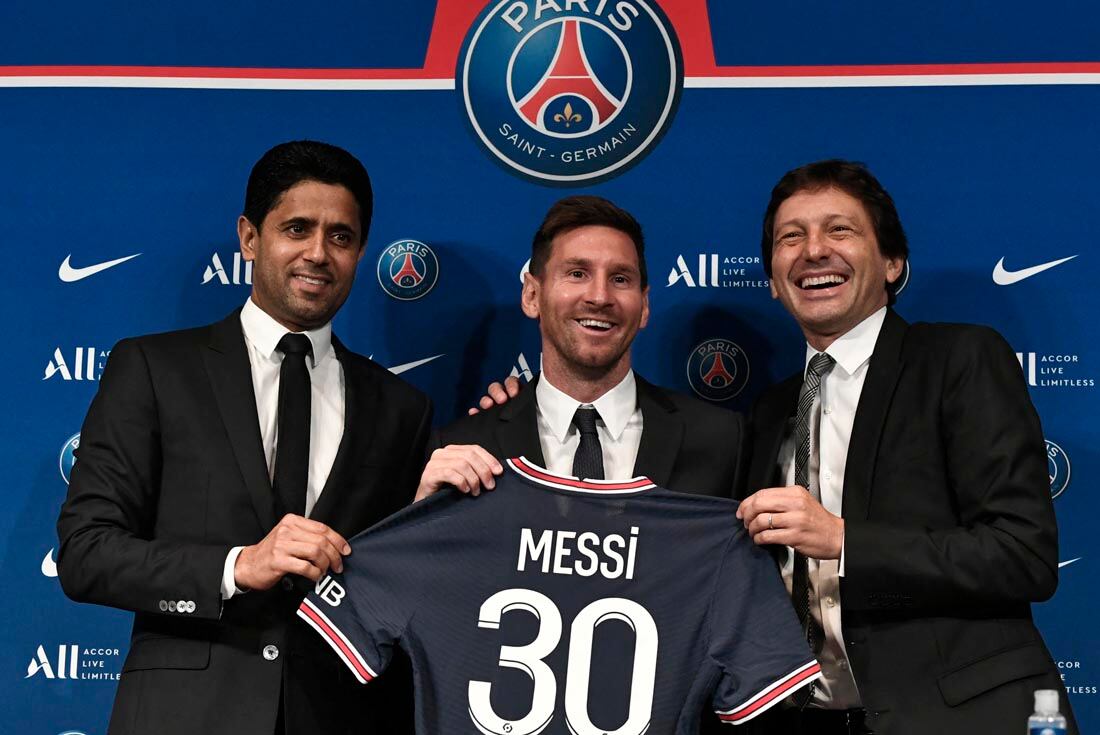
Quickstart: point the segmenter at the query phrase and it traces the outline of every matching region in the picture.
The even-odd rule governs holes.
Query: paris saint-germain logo
[[[503,0],[487,7],[472,26],[463,47],[456,73],[461,100],[474,132],[495,158],[510,170],[539,183],[562,185],[592,183],[618,175],[640,160],[657,143],[672,121],[683,85],[683,64],[680,48],[669,21],[653,0],[591,0],[582,3],[563,0]]]
[[[687,364],[687,377],[692,388],[700,397],[713,401],[725,401],[737,396],[746,386],[749,376],[750,366],[744,351],[736,344],[728,340],[720,339],[710,339],[700,344],[692,351]]]
[[[414,240],[400,240],[392,243],[385,248],[379,258],[377,265],[377,277],[380,285],[387,294],[396,299],[405,301],[419,299],[432,290],[438,278],[439,266],[435,253],[427,244]]]
[[[69,484],[71,472],[76,460],[75,451],[79,448],[80,438],[80,432],[70,437],[63,446],[59,458],[59,466],[60,472],[66,484]]]
[[[1065,490],[1069,483],[1071,471],[1070,463],[1067,454],[1061,447],[1050,440],[1046,440],[1046,450],[1048,461],[1048,471],[1050,483],[1051,497],[1056,498]]]

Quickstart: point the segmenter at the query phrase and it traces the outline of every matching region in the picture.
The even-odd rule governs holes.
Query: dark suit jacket
[[[1034,688],[1061,689],[1063,712],[1072,719],[1058,672],[1031,618],[1030,603],[1050,598],[1057,584],[1057,529],[1050,496],[1042,430],[1013,351],[995,331],[972,325],[908,324],[890,310],[878,338],[860,398],[848,450],[843,491],[846,571],[841,586],[843,628],[848,656],[871,727],[877,734],[1010,732],[1022,728],[1032,710]],[[793,415],[802,378],[800,373],[762,394],[752,414],[753,443],[748,492],[778,484],[777,459],[788,418]]]
[[[742,415],[716,407],[685,395],[654,386],[635,373],[638,402],[644,427],[633,474],[646,476],[661,487],[687,493],[732,498],[739,467],[744,432]],[[479,444],[500,460],[522,456],[541,466],[545,466],[537,425],[536,379],[516,397],[505,404],[458,420],[431,435],[430,449],[452,444]]]
[[[408,684],[400,675],[384,687],[360,689],[320,639],[294,618],[306,585],[285,579],[269,591],[241,594],[223,603],[219,587],[229,548],[259,542],[277,522],[259,428],[248,355],[237,312],[208,327],[124,340],[114,348],[83,427],[69,492],[59,517],[59,578],[71,598],[135,611],[131,648],[125,661],[110,725],[110,733],[272,735],[283,690],[287,733],[411,732],[386,722],[371,730],[371,722],[394,711],[392,697]],[[348,538],[410,502],[419,475],[432,412],[429,399],[376,364],[332,341],[345,376],[345,427],[331,473],[312,516]]]

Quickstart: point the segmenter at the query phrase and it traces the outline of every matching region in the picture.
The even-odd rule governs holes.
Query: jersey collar
[[[654,488],[656,485],[648,478],[643,476],[624,481],[594,480],[582,480],[576,477],[556,475],[521,456],[506,461],[509,467],[523,478],[535,483],[561,490],[593,494],[623,494],[636,493]]]

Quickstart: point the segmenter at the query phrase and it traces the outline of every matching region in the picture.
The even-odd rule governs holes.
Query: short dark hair
[[[252,168],[246,188],[243,214],[258,230],[267,215],[278,203],[284,193],[304,180],[342,186],[350,192],[358,204],[360,221],[361,245],[365,242],[371,221],[373,205],[373,193],[369,175],[360,161],[344,149],[322,142],[303,140],[283,143],[268,150]]]
[[[559,235],[583,226],[604,226],[615,229],[627,235],[634,244],[638,258],[641,288],[645,289],[649,285],[644,250],[644,238],[641,226],[630,213],[604,198],[590,195],[578,195],[562,199],[551,206],[534,236],[529,271],[540,278],[549,259],[553,240]]]
[[[835,187],[860,201],[870,216],[881,254],[888,258],[908,259],[909,252],[907,239],[894,203],[890,195],[864,164],[840,159],[830,159],[807,164],[787,172],[774,187],[764,216],[761,243],[762,262],[768,278],[772,276],[771,260],[774,241],[774,220],[777,210],[785,200],[801,191],[815,191]],[[887,284],[887,290],[893,303],[896,288],[901,283]]]

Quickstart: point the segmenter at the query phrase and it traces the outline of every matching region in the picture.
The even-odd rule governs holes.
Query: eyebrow
[[[637,274],[641,272],[637,265],[623,262],[611,263],[609,269],[616,272],[621,272]],[[585,258],[570,258],[563,261],[563,266],[566,268],[580,267],[589,268],[593,266],[593,261]]]
[[[304,216],[293,216],[279,223],[282,226],[297,224],[307,225],[311,227],[315,227],[320,223],[317,219]],[[356,233],[356,228],[349,224],[341,222],[335,222],[328,229],[331,231],[336,231],[345,230],[349,232]]]

